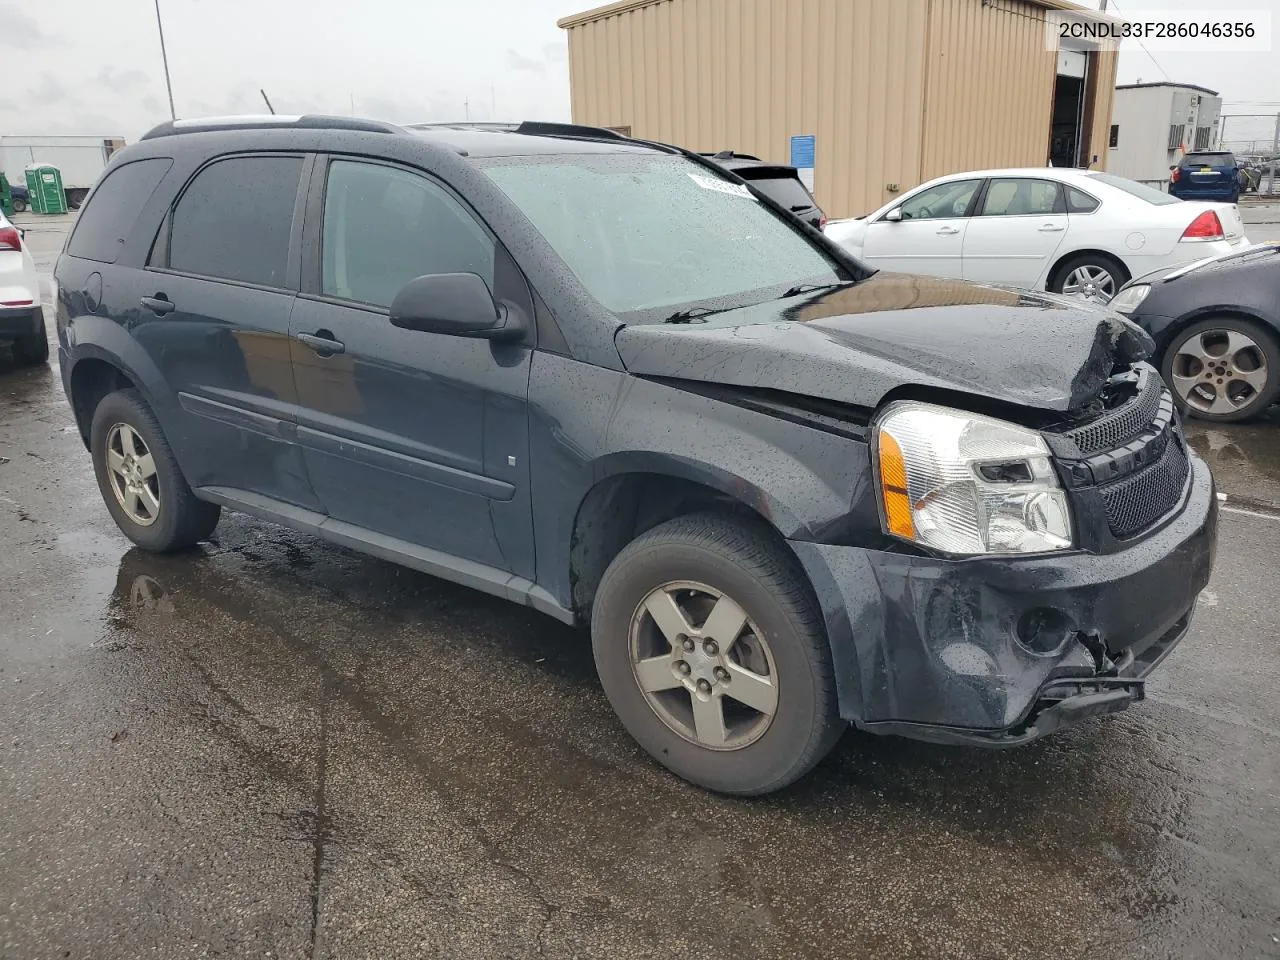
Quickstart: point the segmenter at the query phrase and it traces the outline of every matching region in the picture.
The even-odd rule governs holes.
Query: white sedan
[[[886,270],[1004,284],[1107,300],[1133,276],[1218,255],[1249,245],[1235,204],[1183,201],[1130,180],[1105,173],[1065,168],[1033,168],[960,173],[927,182],[864,218],[829,221],[825,234],[871,266]]]
[[[0,344],[10,341],[14,359],[20,366],[47,362],[49,351],[45,322],[41,308],[38,281],[34,261],[24,242],[22,232],[0,213]]]

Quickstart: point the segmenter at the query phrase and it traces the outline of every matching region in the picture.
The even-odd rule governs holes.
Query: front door
[[[922,190],[908,197],[893,210],[900,220],[886,219],[887,214],[867,225],[862,258],[876,268],[890,271],[959,278],[962,274],[962,252],[971,204],[982,182],[979,178],[946,182]]]
[[[963,278],[979,282],[996,282],[1029,287],[1035,286],[1047,271],[1053,257],[1065,238],[1069,222],[1063,186],[1055,181],[1031,178],[995,178],[990,181],[976,216],[971,219],[963,247]]]
[[[478,273],[507,308],[533,313],[528,285],[503,247],[446,186],[418,172],[372,161],[333,159],[317,169],[310,210],[319,211],[318,224],[310,218],[302,294],[295,303],[290,324],[293,366],[299,397],[299,440],[313,484],[329,516],[367,531],[527,577],[533,576],[532,518],[529,497],[527,406],[531,344],[508,344],[401,329],[390,324],[388,308],[402,286],[420,275],[463,272]]]

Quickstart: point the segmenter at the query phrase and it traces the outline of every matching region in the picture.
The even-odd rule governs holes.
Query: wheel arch
[[[1052,290],[1064,266],[1072,260],[1084,256],[1094,256],[1110,261],[1120,267],[1124,271],[1124,276],[1117,288],[1133,276],[1132,272],[1122,257],[1112,252],[1096,247],[1084,247],[1067,252],[1058,256],[1046,274],[1045,279],[1046,289]]]
[[[769,529],[780,541],[807,534],[807,527],[784,505],[757,486],[711,466],[663,454],[617,454],[597,461],[593,483],[577,501],[567,542],[569,605],[579,622],[587,622],[596,589],[605,570],[626,544],[659,524],[679,516],[701,512],[718,512],[738,516]]]
[[[166,385],[162,374],[143,348],[119,325],[105,318],[89,316],[77,318],[67,329],[73,344],[70,349],[69,369],[65,375],[68,395],[83,443],[89,447],[89,428],[94,410],[103,397],[114,390],[132,387],[138,390],[163,424],[169,410],[176,402],[176,396]]]

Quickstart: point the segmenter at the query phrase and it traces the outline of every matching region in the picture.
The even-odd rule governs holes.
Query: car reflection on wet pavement
[[[747,802],[707,795],[662,772],[625,735],[598,689],[587,637],[528,610],[247,518],[226,516],[211,543],[192,553],[159,558],[131,548],[107,516],[53,368],[17,371],[0,359],[0,803],[0,957],[693,957],[1280,957],[1280,662],[1274,643],[1280,628],[1280,416],[1254,425],[1188,429],[1226,495],[1217,568],[1190,635],[1152,680],[1148,702],[1014,751],[986,752],[850,734],[813,776],[778,796]]]

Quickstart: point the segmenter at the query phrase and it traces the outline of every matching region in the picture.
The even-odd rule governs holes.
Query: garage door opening
[[[1051,136],[1049,159],[1053,167],[1070,167],[1083,166],[1082,152],[1085,124],[1085,95],[1088,58],[1084,51],[1061,50],[1058,57],[1058,67],[1053,99]]]

